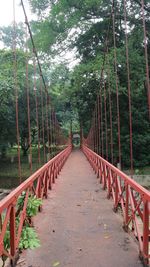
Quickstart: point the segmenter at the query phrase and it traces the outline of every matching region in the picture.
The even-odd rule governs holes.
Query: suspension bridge
[[[16,125],[16,136],[19,184],[10,194],[0,201],[0,244],[1,266],[8,266],[48,267],[52,266],[77,267],[109,267],[116,266],[129,267],[149,266],[150,250],[149,244],[150,238],[150,227],[149,223],[150,213],[150,192],[133,179],[134,168],[133,143],[132,108],[130,72],[127,17],[126,8],[126,0],[123,1],[124,7],[125,40],[126,52],[126,68],[128,95],[127,99],[128,111],[124,110],[129,116],[130,175],[125,174],[121,169],[122,163],[120,113],[118,70],[116,47],[115,14],[115,7],[113,2],[108,29],[106,34],[103,64],[100,75],[100,87],[97,94],[95,105],[91,120],[91,125],[88,136],[84,136],[84,130],[81,125],[80,134],[80,148],[73,148],[73,132],[71,127],[68,137],[65,136],[58,120],[42,70],[40,61],[23,1],[20,1],[24,12],[26,28],[25,56],[25,87],[27,118],[27,133],[25,145],[29,148],[29,160],[30,176],[24,181],[22,177],[21,139],[20,120],[21,108],[18,101],[20,94],[18,80],[18,58],[15,10],[15,0],[13,8],[14,19],[13,28],[14,32],[12,54],[13,66],[12,70],[14,82]],[[112,106],[113,104],[111,86],[110,69],[105,67],[110,65],[108,54],[109,48],[109,37],[112,31],[114,65],[116,98],[116,118],[118,156],[114,155],[114,139]],[[35,228],[40,240],[40,247],[33,250],[28,249],[20,254],[20,244],[25,225]],[[147,43],[144,9],[144,1],[141,0],[141,13],[143,26],[145,65],[145,80],[147,91],[147,117],[150,118],[150,88]],[[31,127],[33,119],[36,123],[37,135],[38,168],[34,173],[33,168],[33,152]],[[30,197],[43,201],[38,208],[39,212],[33,219],[28,212]],[[32,61],[33,88],[32,97],[30,92],[29,79],[31,70],[29,61]],[[28,41],[30,40],[32,48],[32,53],[29,52]],[[31,105],[34,105],[35,111],[33,117]]]

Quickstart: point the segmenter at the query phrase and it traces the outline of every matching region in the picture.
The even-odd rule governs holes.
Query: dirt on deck
[[[138,246],[134,239],[128,234],[123,231],[122,226],[122,219],[120,214],[116,214],[112,210],[113,205],[111,200],[106,199],[106,192],[101,189],[98,181],[94,173],[87,160],[80,150],[72,152],[56,182],[49,194],[49,198],[44,200],[42,212],[38,214],[34,220],[35,224],[41,243],[41,247],[37,249],[24,252],[21,256],[18,266],[27,267],[141,267],[142,265],[138,257]]]

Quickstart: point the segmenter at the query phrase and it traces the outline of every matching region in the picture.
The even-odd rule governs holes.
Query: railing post
[[[110,198],[111,184],[110,177],[111,173],[110,175],[110,170],[108,170],[108,176],[106,177],[108,177],[107,190],[107,198],[109,199]]]
[[[80,150],[82,148],[83,142],[83,130],[81,124],[80,126]]]
[[[148,261],[149,247],[149,205],[148,207],[149,203],[147,200],[144,200],[143,203],[144,203],[143,218],[143,258],[145,265],[148,265]]]
[[[116,173],[115,178],[115,200],[114,211],[117,212],[118,200],[118,192],[119,194],[118,185],[118,177]]]
[[[15,206],[13,205],[11,209],[10,216],[10,253],[13,258],[11,261],[11,266],[15,265],[14,264],[14,259],[16,251],[16,234],[15,219]]]
[[[99,159],[98,157],[97,163],[98,167],[97,168],[97,178],[100,178],[100,172],[99,174],[100,168],[99,163]]]
[[[125,231],[127,232],[128,231],[128,227],[129,213],[129,187],[127,183],[125,186],[125,200],[126,198],[125,205],[125,212],[124,225],[123,226]]]
[[[94,170],[95,163],[99,171],[100,181],[104,189],[107,185],[107,197],[112,196],[114,203],[114,212],[117,212],[118,206],[120,205],[122,209],[123,213],[123,220],[124,218],[123,225],[126,232],[129,228],[129,224],[131,224],[134,235],[138,237],[140,252],[140,257],[144,263],[144,266],[148,267],[150,263],[149,236],[150,238],[150,196],[149,192],[121,171],[101,157],[97,155],[90,149],[83,145],[83,151],[90,163]],[[142,221],[143,225],[143,234],[141,231],[141,221]],[[136,192],[141,199],[136,200]],[[139,215],[142,220],[140,221],[138,217]],[[124,197],[124,190],[126,194]],[[140,205],[142,201],[143,205]]]

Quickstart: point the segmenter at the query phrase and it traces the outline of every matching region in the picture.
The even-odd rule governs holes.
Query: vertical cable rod
[[[132,135],[133,137],[132,130],[132,115],[131,92],[130,76],[130,72],[129,57],[128,41],[127,24],[127,17],[126,4],[126,0],[123,0],[124,6],[124,16],[125,30],[125,34],[126,50],[126,61],[127,73],[128,89],[128,98],[129,114],[129,124],[130,140],[130,161],[131,177],[133,174],[133,139]]]
[[[117,120],[118,136],[118,153],[120,168],[121,166],[121,146],[120,129],[120,115],[119,98],[119,92],[118,77],[117,60],[116,45],[116,41],[115,24],[115,19],[114,0],[113,0],[112,13],[112,17],[113,31],[113,35],[114,51],[114,59],[115,75],[116,91],[117,110]]]
[[[20,139],[19,122],[19,117],[18,100],[18,90],[17,73],[17,63],[16,46],[16,15],[15,4],[15,0],[13,0],[13,30],[14,34],[13,43],[13,49],[14,61],[13,59],[14,70],[13,75],[14,73],[14,78],[15,96],[15,104],[16,122],[16,134],[17,146],[18,164],[18,172],[19,180],[20,184],[22,182],[21,173],[21,164],[20,147]]]

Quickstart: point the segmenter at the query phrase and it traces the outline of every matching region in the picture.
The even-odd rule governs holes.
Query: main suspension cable
[[[29,33],[30,37],[32,43],[33,51],[36,57],[39,69],[40,74],[44,85],[44,88],[47,94],[48,94],[46,83],[44,78],[40,62],[37,51],[35,45],[32,33],[28,19],[24,4],[23,0],[21,0],[21,3],[23,10],[25,18],[25,22],[28,28]]]

